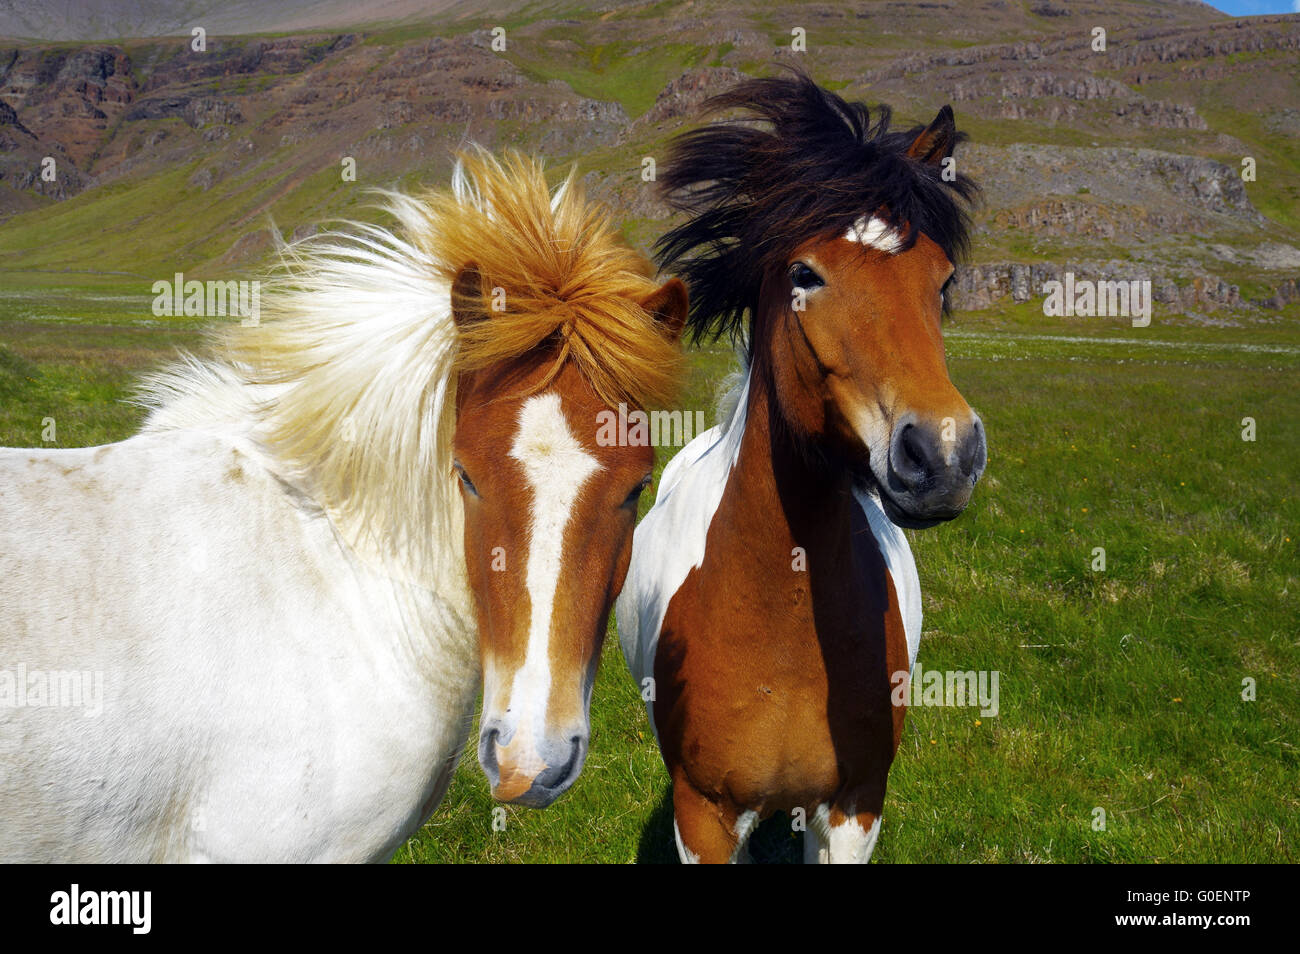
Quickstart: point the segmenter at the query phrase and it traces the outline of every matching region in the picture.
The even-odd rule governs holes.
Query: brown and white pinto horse
[[[806,814],[805,859],[838,862],[868,860],[878,833],[888,771],[899,743],[905,709],[891,704],[892,675],[911,671],[920,635],[920,586],[902,526],[922,528],[961,513],[986,462],[982,423],[947,378],[940,326],[944,289],[967,231],[964,204],[974,184],[941,174],[959,136],[947,107],[928,128],[890,132],[887,109],[873,125],[869,111],[797,77],[748,81],[712,101],[712,109],[744,109],[768,125],[717,121],[678,141],[663,178],[669,196],[691,218],[660,241],[661,265],[682,271],[691,289],[694,336],[740,333],[748,342],[748,361],[727,422],[691,442],[665,469],[656,503],[635,533],[632,567],[617,607],[621,643],[634,676],[653,692],[650,714],[671,779],[679,853],[684,861],[723,862],[745,857],[745,841],[760,819],[777,810]]]

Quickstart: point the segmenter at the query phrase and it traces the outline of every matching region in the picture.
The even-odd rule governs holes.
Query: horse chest
[[[825,541],[785,560],[773,560],[744,582],[721,572],[742,555],[753,565],[756,542],[737,536],[714,541],[702,565],[694,569],[670,602],[659,637],[655,663],[656,721],[666,759],[681,765],[696,786],[754,808],[786,808],[815,804],[883,778],[896,744],[895,714],[889,702],[890,672],[907,666],[906,640],[888,575],[875,544],[837,547]],[[769,543],[765,551],[782,554],[795,549]]]

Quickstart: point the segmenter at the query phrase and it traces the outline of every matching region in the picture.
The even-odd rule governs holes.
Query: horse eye
[[[462,484],[467,491],[477,497],[478,492],[463,466],[459,462],[455,462],[453,465],[455,471]]]
[[[949,305],[951,298],[951,288],[954,282],[955,274],[947,279],[941,287],[939,295],[941,307],[946,310]]]
[[[651,485],[651,478],[647,477],[632,490],[624,501],[622,506],[627,507],[635,507],[643,493]]]
[[[794,287],[809,290],[824,286],[825,282],[813,269],[801,262],[797,262],[790,268],[790,276]]]

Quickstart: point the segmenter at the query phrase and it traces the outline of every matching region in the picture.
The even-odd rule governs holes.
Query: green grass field
[[[947,326],[951,376],[988,426],[990,465],[967,513],[950,525],[910,534],[926,597],[920,664],[927,669],[998,670],[1001,712],[983,719],[973,708],[913,708],[892,774],[877,862],[1293,862],[1297,860],[1300,651],[1293,588],[1300,585],[1296,535],[1300,506],[1300,308],[1233,327],[1205,327],[1157,315],[1148,329],[1100,319],[1046,319],[1032,306],[958,317]],[[591,752],[583,776],[569,793],[545,812],[504,807],[504,830],[471,753],[431,821],[397,853],[396,861],[674,861],[668,784],[642,708],[611,633],[593,703]],[[43,446],[86,445],[123,438],[139,423],[140,411],[121,403],[135,375],[198,340],[197,326],[150,317],[147,300],[106,287],[51,287],[7,277],[0,298],[0,444],[42,445],[43,421],[54,419],[58,437]],[[722,346],[696,351],[685,408],[708,408],[732,358]],[[794,859],[799,845],[785,818],[775,817],[756,835],[755,856],[776,861]],[[1255,420],[1255,441],[1241,439],[1246,416]],[[1105,548],[1106,570],[1092,570],[1096,547]],[[1243,680],[1254,680],[1255,701],[1243,701]],[[1093,830],[1097,808],[1105,811],[1105,831]]]

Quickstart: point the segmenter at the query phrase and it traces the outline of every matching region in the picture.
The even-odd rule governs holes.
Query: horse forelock
[[[691,287],[690,329],[695,340],[726,335],[738,340],[758,309],[758,294],[764,275],[802,244],[815,239],[846,235],[862,217],[885,216],[884,225],[898,234],[891,250],[906,251],[921,233],[930,236],[954,262],[966,249],[970,222],[968,205],[979,189],[962,173],[946,180],[937,167],[911,159],[907,151],[924,127],[892,128],[889,107],[850,102],[822,88],[802,72],[790,76],[746,81],[705,103],[707,112],[743,110],[743,118],[716,121],[678,137],[659,180],[666,199],[689,217],[657,242],[657,259],[662,269],[679,271]]]
[[[573,170],[553,189],[548,186],[541,162],[511,152],[502,161],[479,149],[459,156],[451,190],[426,193],[420,200],[422,247],[446,281],[452,282],[468,267],[478,272],[483,290],[482,320],[461,326],[457,367],[476,370],[519,357],[550,342],[558,342],[552,373],[542,380],[547,385],[565,362],[574,362],[600,398],[612,407],[623,401],[644,408],[669,399],[679,383],[682,365],[679,349],[641,304],[657,289],[650,260],[627,245],[613,227],[606,207],[589,201]]]

